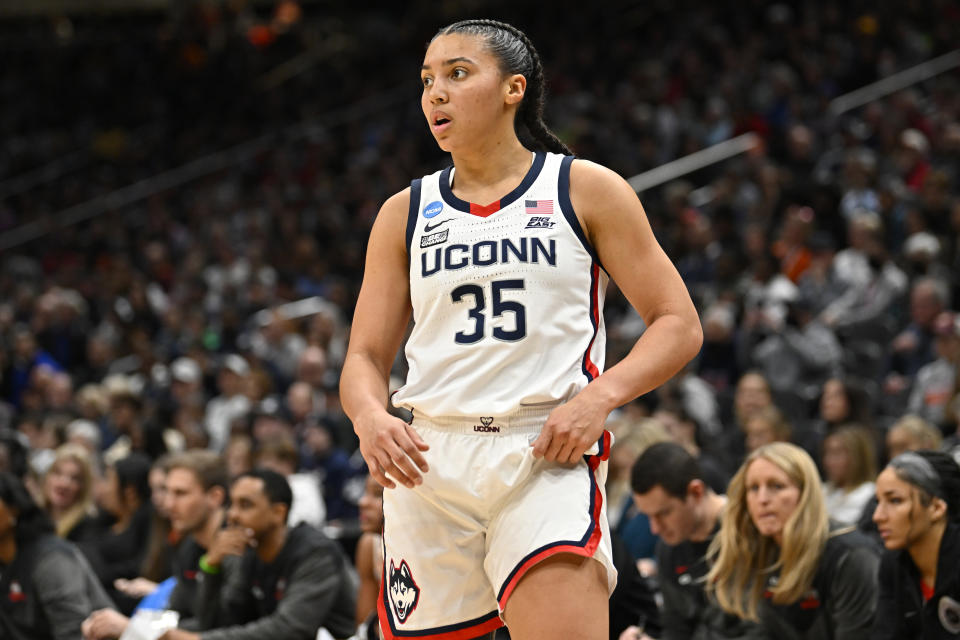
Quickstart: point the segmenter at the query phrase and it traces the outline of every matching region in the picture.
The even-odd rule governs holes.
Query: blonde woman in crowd
[[[83,446],[75,444],[65,444],[56,449],[54,459],[42,480],[41,507],[50,517],[54,524],[58,536],[75,542],[80,540],[90,528],[91,518],[94,514],[93,499],[94,478],[92,462],[89,453]]]
[[[826,478],[824,494],[828,515],[833,519],[844,524],[856,524],[864,508],[873,496],[876,473],[876,455],[872,435],[859,425],[846,425],[828,435],[824,441],[822,462]]]
[[[915,415],[907,415],[900,419],[891,426],[887,433],[886,439],[887,455],[892,459],[907,451],[926,450],[939,450],[942,443],[942,437],[938,429],[922,418]]]
[[[707,589],[725,611],[747,620],[759,621],[770,637],[786,640],[810,640],[826,638],[868,639],[876,608],[878,552],[871,542],[852,528],[841,529],[829,522],[816,466],[810,456],[797,445],[776,442],[753,451],[731,481],[720,531],[713,541],[708,552],[712,567],[707,576]]]

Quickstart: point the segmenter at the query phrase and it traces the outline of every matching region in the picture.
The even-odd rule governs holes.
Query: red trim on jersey
[[[537,564],[546,559],[559,553],[570,553],[585,557],[593,557],[602,537],[602,532],[600,521],[603,508],[603,499],[599,484],[594,481],[594,508],[591,514],[593,530],[584,547],[568,544],[550,547],[527,559],[514,574],[498,602],[501,611],[505,610],[506,605],[514,589],[525,574]],[[596,470],[601,460],[600,456],[591,456],[589,465],[592,473]],[[609,446],[609,433],[604,431],[604,438]]]
[[[591,277],[590,308],[591,318],[593,322],[594,331],[585,353],[584,358],[584,366],[594,379],[600,375],[598,368],[591,358],[591,351],[598,332],[600,319],[599,312],[599,266],[595,262],[591,268]]]
[[[484,206],[473,203],[469,203],[470,207],[469,213],[481,217],[487,217],[497,212],[501,209],[501,200],[498,200],[488,205]]]

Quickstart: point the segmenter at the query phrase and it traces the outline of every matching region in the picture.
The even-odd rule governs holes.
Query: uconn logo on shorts
[[[493,424],[495,418],[491,417],[480,417],[480,423],[482,424],[472,426],[475,432],[488,433],[499,433],[501,430],[501,426]]]
[[[420,589],[414,581],[408,565],[405,560],[401,560],[399,568],[395,567],[394,562],[391,558],[388,579],[389,597],[392,608],[398,622],[403,624],[415,609],[419,601]]]

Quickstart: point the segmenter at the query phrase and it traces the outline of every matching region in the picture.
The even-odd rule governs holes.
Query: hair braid
[[[522,141],[537,149],[570,155],[571,151],[546,125],[542,118],[545,101],[545,78],[541,59],[532,43],[525,33],[510,24],[490,19],[474,19],[454,23],[440,30],[434,37],[456,33],[466,33],[483,37],[489,49],[497,57],[504,73],[522,73],[527,79],[527,92],[519,107],[515,123],[515,130]]]
[[[939,451],[920,450],[915,453],[929,461],[940,478],[945,496],[944,499],[948,506],[947,519],[954,522],[960,522],[960,466],[949,453]]]

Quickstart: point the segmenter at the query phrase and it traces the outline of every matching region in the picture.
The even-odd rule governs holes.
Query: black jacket
[[[7,640],[80,640],[82,621],[95,610],[114,606],[87,561],[73,545],[49,533],[17,551],[16,557],[10,565],[2,568],[0,583],[0,638]]]
[[[319,628],[324,626],[334,638],[346,638],[354,634],[356,586],[350,576],[349,563],[339,544],[309,525],[302,523],[289,531],[284,545],[274,562],[265,565],[250,548],[242,558],[226,557],[220,574],[203,574],[199,590],[200,621],[203,640],[314,640]]]
[[[880,598],[876,623],[871,637],[880,640],[939,640],[960,639],[960,524],[952,523],[947,526],[942,539],[938,556],[936,583],[933,597],[924,604],[920,587],[920,575],[907,550],[884,551],[880,567]]]
[[[666,640],[704,640],[765,638],[761,628],[756,624],[744,621],[723,611],[718,605],[707,597],[703,586],[708,569],[705,556],[712,539],[719,529],[719,523],[708,539],[702,542],[684,542],[673,547],[661,542],[657,544],[656,556],[663,600],[663,632],[661,639]]]
[[[758,615],[769,637],[779,640],[870,640],[877,602],[877,570],[879,562],[879,549],[872,540],[854,530],[829,537],[821,556],[810,594],[791,605],[775,605],[767,596],[762,600]],[[767,584],[772,585],[775,577]]]

